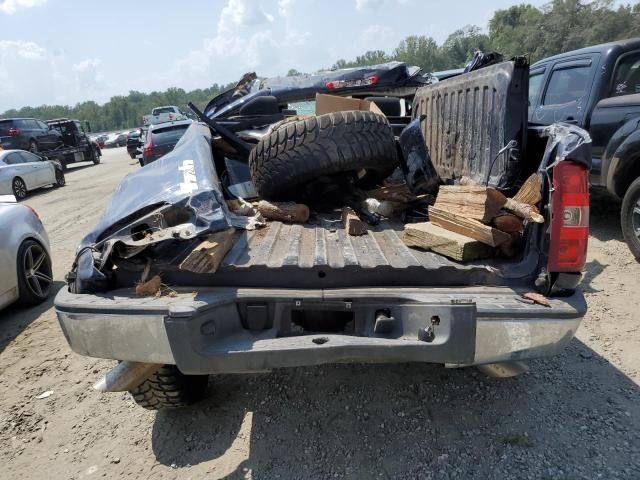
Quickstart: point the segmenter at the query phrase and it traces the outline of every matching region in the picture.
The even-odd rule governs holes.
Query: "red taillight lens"
[[[150,133],[147,137],[147,142],[144,148],[143,152],[144,156],[151,156],[153,152],[153,145],[151,136]]]
[[[327,82],[326,85],[325,85],[328,90],[333,90],[335,89],[335,85],[334,83],[330,81],[331,82]]]
[[[18,137],[20,134],[21,133],[19,129],[17,128],[10,128],[9,131],[9,135],[12,137]]]
[[[550,242],[548,268],[549,272],[580,272],[584,267],[586,260],[589,229],[589,200],[588,171],[586,167],[574,162],[565,160],[560,162],[553,170],[553,183]]]

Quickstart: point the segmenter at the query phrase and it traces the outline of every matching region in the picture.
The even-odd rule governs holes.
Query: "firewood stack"
[[[499,252],[509,257],[517,254],[521,236],[527,223],[544,223],[544,218],[536,207],[542,198],[540,190],[542,186],[541,177],[537,174],[532,174],[513,198],[508,198],[493,188],[472,184],[441,186],[434,205],[429,208],[429,222],[425,222],[405,225],[404,240],[408,246],[430,250],[458,261],[468,261],[492,256]]]

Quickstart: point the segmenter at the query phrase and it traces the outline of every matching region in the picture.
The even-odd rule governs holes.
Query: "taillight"
[[[378,83],[378,75],[372,75],[364,79],[348,80],[338,80],[326,82],[325,86],[328,90],[332,90],[344,88],[362,87],[363,86],[374,85]]]
[[[12,128],[9,129],[9,132],[8,132],[11,137],[17,137],[20,135],[21,131],[17,128],[12,127]]]
[[[152,137],[150,133],[148,136],[147,134],[147,142],[144,148],[143,152],[145,156],[151,156],[153,152],[153,148]]]
[[[580,272],[584,267],[586,260],[589,229],[589,201],[588,170],[584,165],[566,160],[558,163],[553,170],[553,189],[551,205],[551,221],[550,244],[548,267],[549,272]]]

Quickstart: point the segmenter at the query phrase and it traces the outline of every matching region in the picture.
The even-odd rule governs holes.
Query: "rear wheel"
[[[65,185],[66,183],[66,179],[64,173],[60,170],[56,169],[55,172],[55,180],[54,187],[61,187]]]
[[[100,155],[97,148],[94,146],[92,149],[92,151],[93,163],[97,165],[98,164],[100,163]]]
[[[30,140],[29,145],[29,151],[33,153],[37,153],[39,152],[39,148],[37,142],[34,140]]]
[[[638,178],[629,187],[623,199],[621,214],[621,221],[622,233],[629,248],[636,259],[640,260],[640,178]]]
[[[12,182],[12,188],[13,194],[16,198],[16,199],[20,200],[24,199],[27,195],[27,188],[25,182],[19,177],[15,177]]]
[[[157,410],[177,408],[190,405],[205,397],[208,384],[208,375],[186,375],[182,373],[173,365],[165,365],[140,385],[129,392],[137,404],[148,410]]]
[[[33,240],[25,240],[18,250],[17,265],[19,296],[19,302],[23,305],[35,305],[43,302],[48,298],[53,280],[51,261],[47,252],[40,244]]]

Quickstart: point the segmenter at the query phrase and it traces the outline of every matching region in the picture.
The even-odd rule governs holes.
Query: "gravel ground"
[[[69,350],[49,304],[29,310],[10,308],[0,313],[0,459],[3,478],[254,478],[408,478],[431,479],[501,478],[536,479],[640,479],[640,354],[640,314],[635,302],[640,268],[622,242],[618,218],[619,203],[606,196],[594,195],[592,203],[592,232],[586,276],[583,283],[590,309],[576,337],[564,353],[554,358],[530,362],[530,372],[513,380],[488,379],[474,369],[446,370],[437,366],[409,364],[376,366],[339,365],[283,370],[257,375],[212,377],[209,398],[189,409],[155,414],[137,407],[127,394],[99,394],[90,387],[114,362],[80,357]],[[25,201],[39,211],[52,240],[57,288],[61,288],[79,239],[96,222],[119,179],[137,167],[122,149],[106,150],[102,165],[72,168],[66,188],[42,190]],[[50,389],[54,392],[44,400],[35,397]]]

